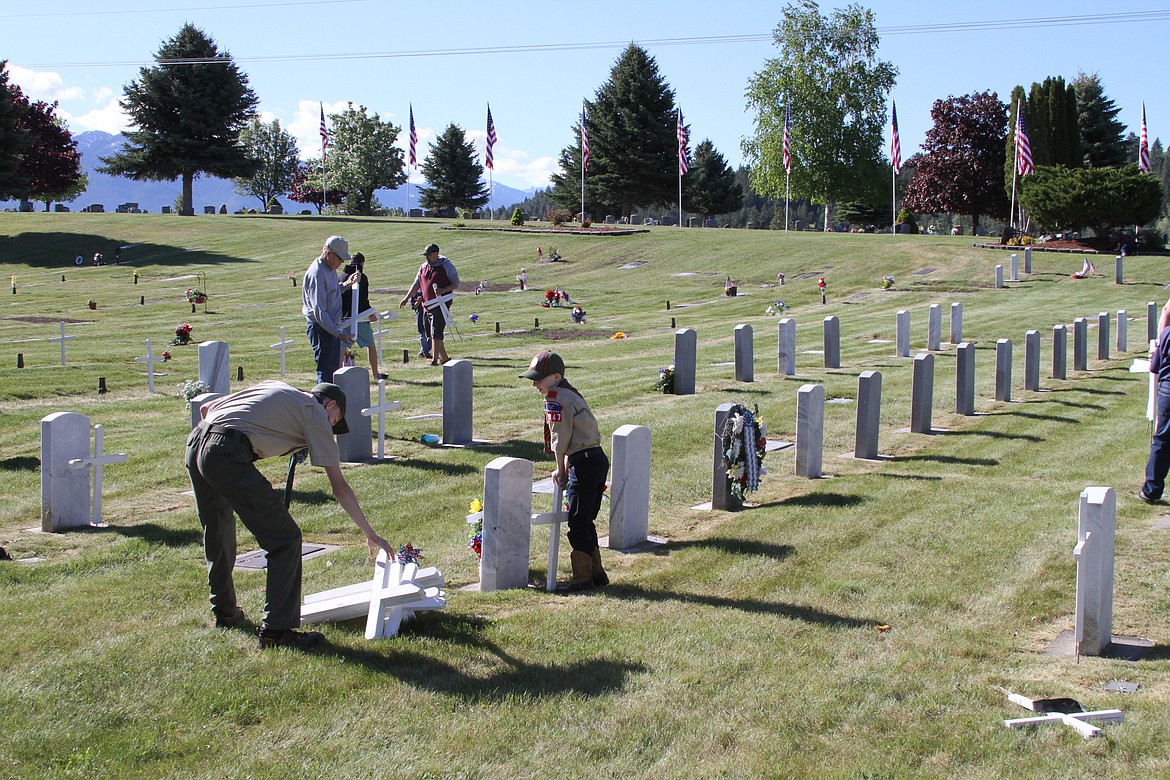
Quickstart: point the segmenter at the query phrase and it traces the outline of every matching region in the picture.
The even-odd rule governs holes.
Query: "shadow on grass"
[[[354,648],[328,645],[314,652],[319,655],[332,655],[348,663],[356,663],[373,672],[384,673],[407,685],[437,693],[450,694],[474,701],[495,701],[519,697],[531,698],[558,697],[570,693],[589,698],[622,691],[630,674],[645,674],[648,670],[644,664],[618,661],[603,658],[583,659],[562,665],[539,663],[515,657],[481,635],[487,622],[477,616],[428,613],[411,620],[401,631],[402,637],[416,636],[477,648],[496,657],[504,665],[484,675],[471,676],[452,665],[421,653],[401,650],[401,643],[381,644],[387,652],[377,652],[378,645],[365,644]],[[479,659],[474,665],[481,666],[485,663]]]
[[[877,475],[879,476],[887,478],[915,480],[940,481],[944,478],[940,476],[909,474],[899,474],[886,472],[882,472]]]
[[[80,252],[92,258],[93,248],[101,248],[103,252],[112,253],[112,244],[123,244],[121,240],[93,234],[57,232],[42,232],[31,230],[12,236],[0,236],[0,256],[19,257],[22,262],[34,268],[50,268],[63,271],[67,269],[88,278],[114,273],[116,268],[137,263],[149,263],[160,266],[213,265],[223,263],[255,263],[255,260],[219,254],[201,250],[189,250],[178,246],[150,243],[136,243],[128,245],[121,253],[120,262],[97,267],[75,265],[71,259]]]
[[[765,614],[834,627],[857,628],[873,626],[881,621],[855,618],[798,605],[754,599],[740,599],[715,595],[684,593],[646,589],[636,585],[612,584],[604,590],[606,598],[637,599],[649,601],[676,601],[687,604],[708,606],[724,609],[731,609],[760,614]]]
[[[1081,424],[1081,421],[1075,418],[1065,416],[1049,414],[1043,414],[1012,409],[1001,412],[993,412],[992,415],[1007,415],[1026,418],[1036,420],[1058,422],[1073,424]]]
[[[466,464],[438,463],[418,458],[405,458],[394,461],[394,465],[405,468],[410,468],[423,471],[440,473],[449,476],[461,476],[474,473],[478,473],[479,469],[472,465]]]
[[[649,550],[652,554],[666,555],[682,549],[697,548],[708,550],[718,550],[732,555],[751,556],[756,557],[761,556],[780,561],[795,553],[796,549],[790,545],[762,542],[725,537],[680,541],[672,541]]]
[[[514,457],[528,460],[538,464],[543,460],[552,456],[545,456],[543,443],[521,440],[510,440],[502,442],[494,443],[488,445],[477,445],[474,449],[478,452],[483,452],[500,457]]]
[[[1014,434],[995,431],[988,431],[968,430],[956,430],[947,432],[951,435],[970,436],[982,436],[990,438],[1010,440],[1023,440],[1033,442],[1041,442],[1046,440],[1043,437],[1029,434]]]
[[[1081,386],[1079,387],[1074,387],[1055,389],[1048,392],[1056,393],[1082,393],[1090,395],[1125,395],[1124,391],[1108,390]]]
[[[141,539],[146,542],[172,548],[186,547],[192,545],[202,545],[203,538],[201,530],[197,527],[178,529],[170,529],[151,522],[127,526],[110,526],[108,530],[123,536]]]
[[[301,491],[294,488],[291,496],[293,504],[300,504],[312,506],[319,506],[328,504],[334,501],[333,495],[322,490]]]
[[[1066,401],[1058,399],[1048,399],[1042,398],[1035,402],[1042,404],[1053,404],[1080,409],[1085,409],[1097,411],[1102,411],[1106,409],[1104,405],[1090,403]]]
[[[982,466],[996,466],[1000,463],[997,459],[985,458],[968,458],[952,456],[930,455],[909,455],[905,456],[891,456],[892,460],[898,462],[932,462],[951,465]]]
[[[7,471],[34,471],[39,469],[41,465],[40,459],[32,456],[17,456],[0,460],[0,470]]]

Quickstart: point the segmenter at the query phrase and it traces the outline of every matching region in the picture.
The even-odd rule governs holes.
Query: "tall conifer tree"
[[[1098,74],[1086,74],[1081,72],[1073,82],[1073,88],[1076,92],[1078,124],[1084,163],[1087,167],[1102,167],[1123,165],[1126,161],[1126,150],[1124,142],[1125,125],[1116,119],[1121,110],[1104,93]]]
[[[420,168],[428,184],[419,187],[420,201],[424,208],[440,209],[448,207],[468,209],[476,209],[487,203],[490,195],[487,184],[482,180],[484,169],[476,158],[474,143],[466,139],[464,130],[452,122],[430,147],[430,151]]]

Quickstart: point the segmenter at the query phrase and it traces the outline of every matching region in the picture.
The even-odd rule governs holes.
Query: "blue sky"
[[[411,102],[420,134],[419,156],[448,123],[459,124],[482,152],[487,105],[490,101],[497,132],[495,180],[521,189],[545,184],[561,148],[574,141],[571,130],[583,97],[592,97],[626,43],[634,40],[647,47],[682,105],[693,143],[708,137],[733,166],[741,163],[740,140],[753,131],[743,95],[747,81],[776,50],[769,39],[785,4],[773,2],[595,2],[557,4],[530,1],[413,3],[366,0],[57,0],[51,4],[4,3],[0,8],[0,58],[8,59],[11,78],[34,98],[60,101],[60,112],[75,133],[96,129],[115,133],[128,124],[117,103],[124,87],[164,41],[188,21],[203,29],[236,59],[258,95],[265,118],[277,117],[298,139],[306,156],[319,152],[318,102],[329,112],[353,101],[404,127]],[[930,126],[930,106],[937,99],[991,89],[1006,101],[1012,88],[1060,74],[1070,81],[1079,71],[1099,73],[1108,96],[1122,109],[1119,119],[1137,133],[1144,99],[1151,137],[1170,137],[1170,113],[1163,98],[1170,34],[1170,1],[1121,0],[1116,9],[1083,0],[1026,3],[992,0],[976,4],[876,0],[862,4],[874,11],[881,39],[880,56],[899,68],[896,99],[904,160],[918,148]],[[1120,21],[1129,14],[1150,14],[1141,21]],[[821,3],[825,14],[840,4]]]

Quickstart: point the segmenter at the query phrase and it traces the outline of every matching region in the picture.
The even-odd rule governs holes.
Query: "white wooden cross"
[[[551,592],[556,590],[557,565],[559,554],[560,526],[561,522],[567,521],[567,515],[563,507],[563,487],[556,483],[553,493],[552,512],[534,514],[530,517],[532,525],[550,525],[550,538],[548,572],[546,580],[546,591]]]
[[[155,374],[153,364],[157,362],[164,362],[165,358],[161,356],[154,356],[152,352],[152,344],[150,339],[146,339],[146,357],[136,357],[134,362],[147,364],[148,388],[150,393],[154,394],[154,378]]]
[[[355,340],[357,339],[359,322],[368,320],[371,315],[377,316],[376,309],[370,308],[340,322],[340,327],[343,331],[348,329]],[[356,284],[352,289],[352,295],[351,312],[356,312],[358,308],[360,290]]]
[[[60,329],[61,335],[58,337],[53,337],[48,340],[51,342],[55,342],[59,341],[61,346],[61,364],[62,366],[66,365],[66,341],[75,339],[75,336],[65,336],[65,321],[60,321]]]
[[[430,609],[441,609],[445,607],[444,577],[434,566],[421,569],[415,564],[389,563],[386,551],[380,550],[376,561],[372,580],[308,595],[301,608],[301,625],[354,619],[363,615],[367,615],[366,639],[394,636],[402,622],[412,617],[415,610]]]
[[[377,456],[379,460],[384,459],[385,424],[385,412],[397,410],[401,406],[399,401],[385,402],[385,380],[380,379],[378,383],[378,402],[376,406],[361,409],[361,415],[367,417],[378,416],[378,452]]]
[[[280,343],[271,345],[270,348],[280,350],[280,367],[281,377],[284,378],[286,374],[286,348],[294,343],[292,340],[285,339],[285,326],[280,326]]]
[[[383,333],[386,332],[383,327],[383,321],[389,319],[393,319],[397,317],[397,311],[388,310],[377,315],[378,328],[374,333],[377,343],[378,354],[381,355],[383,351],[382,344]]]
[[[102,424],[94,425],[93,438],[93,456],[86,458],[70,459],[67,464],[73,468],[93,468],[93,498],[91,504],[91,525],[101,525],[102,503],[103,467],[110,464],[127,462],[127,453],[120,453],[104,454],[104,429]]]
[[[432,315],[436,308],[441,312],[447,326],[455,327],[449,312],[448,306],[439,304],[447,304],[455,298],[455,292],[451,292],[428,301],[423,302],[424,307],[432,311]]]
[[[1101,730],[1089,722],[1102,723],[1119,723],[1124,721],[1124,715],[1120,710],[1110,709],[1096,711],[1068,713],[1056,712],[1049,712],[1033,717],[1004,720],[1004,726],[1010,729],[1036,726],[1051,723],[1062,723],[1074,729],[1085,739],[1091,739],[1101,734]],[[1008,693],[1009,700],[1029,710],[1036,711],[1036,701],[1017,694]]]

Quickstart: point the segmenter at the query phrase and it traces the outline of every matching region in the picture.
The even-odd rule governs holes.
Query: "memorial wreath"
[[[742,501],[746,493],[758,490],[760,477],[767,472],[762,465],[766,452],[766,426],[758,418],[758,407],[751,411],[741,404],[736,404],[729,410],[721,434],[721,445],[726,473],[731,482],[731,492]]]

